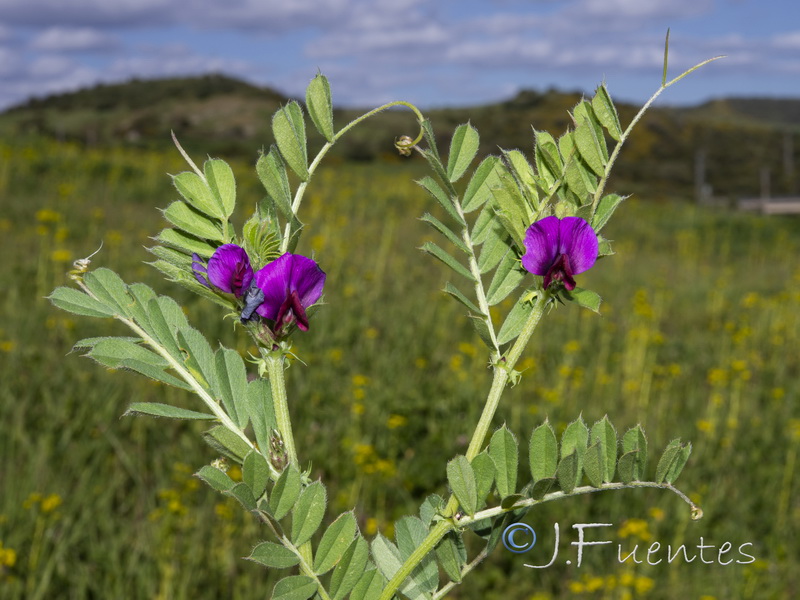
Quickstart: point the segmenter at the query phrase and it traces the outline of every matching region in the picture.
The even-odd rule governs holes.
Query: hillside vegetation
[[[289,98],[275,91],[219,75],[146,81],[138,80],[116,85],[100,85],[90,89],[33,100],[0,114],[0,135],[7,137],[37,135],[94,146],[130,146],[161,150],[171,144],[169,131],[174,131],[187,149],[207,154],[254,160],[257,150],[272,143],[270,115]],[[640,191],[639,183],[646,181],[652,197],[691,196],[696,186],[696,162],[701,156],[705,165],[705,179],[714,194],[733,197],[758,194],[763,169],[770,171],[771,191],[774,195],[795,193],[797,188],[795,140],[800,130],[800,100],[761,98],[732,98],[711,101],[695,107],[654,107],[632,136],[618,164],[616,175],[632,192]],[[552,132],[562,131],[569,123],[569,111],[582,96],[577,92],[524,90],[504,102],[467,108],[441,108],[427,111],[443,145],[449,143],[447,133],[468,119],[481,133],[483,155],[502,148],[532,149],[533,132],[531,127]],[[333,155],[354,160],[397,159],[390,141],[402,134],[416,134],[413,119],[407,111],[389,111],[367,121],[336,145]],[[623,124],[628,123],[638,107],[622,104],[618,106]],[[336,123],[344,123],[365,111],[337,110]]]

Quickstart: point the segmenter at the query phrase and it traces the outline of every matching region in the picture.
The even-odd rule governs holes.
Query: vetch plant
[[[557,138],[537,130],[532,161],[517,149],[483,159],[463,186],[459,185],[478,153],[479,133],[468,123],[455,130],[446,161],[440,157],[431,125],[410,103],[394,102],[378,108],[335,131],[329,82],[319,73],[311,82],[306,93],[306,112],[327,142],[309,162],[304,109],[292,100],[272,117],[275,145],[260,156],[255,169],[268,194],[238,235],[231,220],[236,204],[236,185],[231,168],[221,159],[208,159],[201,170],[175,142],[191,169],[172,178],[180,197],[163,211],[170,226],[157,234],[153,265],[170,280],[223,307],[258,348],[257,374],[249,374],[244,358],[232,348],[213,348],[200,331],[191,326],[180,304],[140,283],[127,284],[109,268],[90,270],[88,258],[77,262],[70,276],[79,288],[59,287],[49,297],[56,306],[79,315],[117,319],[129,327],[133,336],[87,338],[74,345],[103,366],[132,370],[160,382],[189,391],[199,397],[198,411],[155,402],[134,402],[125,413],[209,421],[204,437],[221,458],[198,469],[197,476],[217,491],[236,500],[263,524],[266,538],[247,558],[270,568],[295,570],[275,585],[273,599],[426,599],[443,597],[496,548],[503,530],[541,503],[599,491],[649,486],[674,492],[689,504],[696,519],[702,512],[673,484],[689,458],[691,445],[674,439],[661,454],[654,475],[648,475],[648,443],[639,425],[620,435],[607,417],[588,427],[579,416],[559,437],[546,420],[526,440],[530,472],[519,478],[519,439],[505,426],[489,433],[504,390],[523,375],[514,368],[543,316],[560,303],[573,303],[597,312],[601,299],[596,292],[579,287],[580,275],[614,252],[601,232],[624,197],[605,193],[606,182],[623,143],[653,100],[665,89],[704,63],[667,82],[667,51],[661,87],[624,130],[604,84],[572,110],[573,128]],[[353,511],[338,515],[322,531],[327,495],[323,481],[312,481],[294,439],[284,376],[294,334],[313,335],[313,315],[321,303],[326,276],[316,258],[294,253],[303,229],[299,214],[303,198],[323,157],[347,131],[373,114],[399,104],[412,109],[422,128],[417,140],[402,136],[396,144],[402,154],[420,153],[434,172],[418,182],[442,209],[444,221],[430,213],[421,217],[451,244],[452,253],[430,240],[421,249],[446,264],[466,287],[449,282],[443,290],[465,307],[493,367],[493,382],[466,452],[445,464],[450,496],[430,494],[417,513],[396,521],[394,542],[379,533],[369,542],[361,534]],[[483,538],[485,547],[475,556],[468,556],[464,536]],[[518,299],[498,323],[493,309],[513,293]],[[231,462],[241,466],[243,480],[237,483],[226,474]],[[290,185],[289,170],[300,183]]]

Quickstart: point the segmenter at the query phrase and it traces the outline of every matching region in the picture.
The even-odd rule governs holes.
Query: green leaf
[[[226,492],[230,490],[234,487],[235,483],[226,473],[219,469],[209,465],[204,465],[195,475],[217,491],[222,492]]]
[[[460,250],[467,254],[471,254],[466,245],[454,232],[435,217],[428,213],[425,213],[419,220],[426,222],[443,235],[455,246]]]
[[[175,201],[166,208],[163,212],[165,218],[174,226],[198,238],[222,242],[227,241],[223,235],[221,230],[216,223],[182,201]]]
[[[116,308],[107,306],[84,293],[73,288],[61,287],[57,287],[47,298],[56,306],[62,310],[83,316],[96,317],[113,317],[116,313]]]
[[[602,197],[598,203],[595,213],[591,220],[591,225],[595,232],[599,232],[605,225],[621,202],[627,198],[614,194],[609,194]]]
[[[372,554],[378,568],[383,575],[387,580],[391,579],[403,564],[403,559],[399,549],[389,540],[379,533],[378,533],[371,544]]]
[[[438,259],[457,273],[475,283],[475,279],[467,268],[457,260],[433,242],[427,241],[422,245],[420,249]]]
[[[443,291],[457,300],[468,309],[477,315],[486,316],[480,309],[457,288],[447,281],[443,290]]]
[[[232,497],[238,501],[247,511],[252,511],[256,509],[257,505],[255,496],[249,486],[243,482],[235,484],[232,488],[224,493],[224,495]]]
[[[270,468],[268,462],[260,452],[253,450],[247,454],[242,464],[242,479],[250,488],[257,499],[261,497],[265,492],[270,478]]]
[[[353,542],[357,531],[356,520],[352,512],[344,512],[326,529],[319,543],[314,557],[313,570],[318,575],[324,574],[336,565]]]
[[[218,425],[202,434],[203,439],[213,448],[218,452],[226,456],[239,463],[241,463],[246,455],[251,451],[251,447],[239,436],[222,425]]]
[[[558,445],[555,433],[549,421],[544,421],[546,422],[539,426],[532,432],[529,445],[529,463],[532,477],[535,482],[544,479],[554,477],[558,461]]]
[[[676,458],[677,458],[681,448],[679,439],[675,439],[670,442],[663,453],[656,467],[655,482],[658,483],[663,483],[667,472]]]
[[[491,350],[497,352],[498,350],[492,338],[490,330],[490,326],[485,315],[480,314],[478,315],[469,315],[474,329],[483,343]]]
[[[623,454],[619,458],[617,465],[617,472],[621,482],[627,484],[636,479],[636,461],[639,450],[634,450]]]
[[[489,454],[495,464],[495,479],[497,490],[502,499],[516,492],[518,461],[518,447],[516,439],[504,425],[492,435],[489,446]]]
[[[246,368],[240,354],[234,350],[226,348],[219,348],[215,354],[216,375],[215,379],[222,403],[227,413],[243,430],[247,426],[249,415],[247,405],[247,389],[248,385]]]
[[[587,449],[584,456],[583,465],[583,470],[587,477],[590,483],[594,487],[600,487],[604,481],[605,467],[603,458],[603,449],[599,441],[591,444]]]
[[[293,575],[285,578],[277,582],[273,590],[272,600],[307,600],[313,596],[317,591],[318,587],[316,582],[312,578],[302,575]]]
[[[462,582],[461,569],[466,564],[467,558],[467,551],[461,535],[451,531],[444,536],[435,549],[437,559],[442,568],[451,581],[458,583]]]
[[[117,338],[112,337],[98,341],[86,355],[107,367],[116,368],[125,368],[127,361],[135,361],[162,369],[169,366],[167,360],[136,343],[131,342],[124,338]]]
[[[309,177],[305,125],[302,110],[299,104],[291,100],[287,105],[276,112],[273,118],[272,125],[273,134],[283,159],[302,181],[307,181]]]
[[[562,458],[558,465],[556,472],[556,478],[562,491],[568,494],[577,486],[580,476],[578,455],[576,449],[571,452]]]
[[[437,494],[430,494],[421,505],[419,511],[419,515],[421,520],[426,527],[430,526],[436,516],[441,513],[445,505],[443,498]]]
[[[577,127],[582,123],[587,123],[591,126],[594,136],[597,141],[597,148],[600,153],[604,165],[608,160],[608,153],[602,125],[599,121],[590,102],[583,100],[574,107],[572,115]]]
[[[475,456],[471,462],[471,466],[475,476],[476,488],[476,492],[478,500],[478,510],[485,505],[486,499],[490,492],[495,478],[495,463],[491,456],[484,450],[484,451]]]
[[[446,470],[449,484],[461,507],[470,516],[475,513],[477,505],[477,490],[475,477],[473,469],[466,457],[460,455],[448,462]]]
[[[542,131],[535,131],[535,138],[536,142],[535,149],[535,161],[538,175],[542,180],[542,186],[545,191],[549,191],[556,182],[561,178],[564,166],[559,148],[554,139],[549,133]]]
[[[469,123],[458,126],[452,137],[448,160],[447,171],[448,179],[452,184],[462,177],[477,153],[479,145],[479,133]]]
[[[132,302],[128,307],[130,313],[137,323],[150,333],[152,331],[152,325],[151,318],[149,314],[149,302],[157,297],[156,293],[147,285],[140,283],[135,283],[127,286],[127,290]]]
[[[248,383],[246,393],[246,410],[252,424],[254,435],[259,447],[265,451],[270,447],[270,439],[272,431],[277,429],[277,425],[269,382],[263,379],[256,379]]]
[[[510,294],[519,287],[527,272],[521,267],[521,263],[518,257],[514,251],[509,249],[499,264],[487,291],[487,303],[491,306],[497,305],[501,302]]]
[[[504,151],[504,156],[519,187],[524,193],[526,199],[533,204],[534,210],[539,208],[536,178],[532,167],[523,154],[518,150]]]
[[[85,338],[74,343],[70,352],[73,352],[83,350],[89,350],[100,342],[106,340],[119,339],[134,343],[140,343],[142,338],[130,336],[121,337],[123,336],[103,336],[99,337]]]
[[[164,383],[185,389],[190,389],[185,382],[164,371],[170,365],[164,358],[139,345],[122,338],[108,338],[97,342],[86,355],[107,367],[121,369],[129,369]]]
[[[91,293],[101,302],[109,306],[117,308],[118,314],[125,316],[131,316],[130,307],[135,302],[128,292],[127,286],[119,276],[112,270],[105,268],[100,268],[87,273],[84,277],[84,283]]]
[[[184,359],[184,365],[203,386],[212,391],[216,391],[216,370],[213,351],[204,336],[197,330],[191,327],[184,327],[177,332],[177,337]]]
[[[288,568],[297,565],[300,561],[300,557],[284,546],[270,542],[262,542],[257,545],[246,559],[260,564],[270,568],[281,569]]]
[[[196,209],[202,213],[222,220],[226,216],[222,206],[221,201],[211,190],[209,186],[204,179],[194,172],[189,171],[173,176],[173,183],[180,194],[184,199]]]
[[[176,337],[176,330],[181,327],[189,327],[184,314],[178,304],[170,298],[162,296],[150,299],[146,306],[146,314],[150,327],[150,331],[154,338],[177,360],[182,362],[183,358]]]
[[[565,290],[563,295],[565,299],[573,301],[580,306],[587,308],[592,311],[599,314],[599,310],[602,300],[600,296],[596,292],[578,287],[576,287],[571,291]]]
[[[533,309],[533,303],[529,301],[530,291],[526,290],[522,294],[520,298],[515,304],[509,312],[498,333],[497,338],[498,343],[502,345],[512,341],[519,336]]]
[[[639,424],[626,432],[623,437],[622,442],[622,449],[623,453],[629,453],[633,451],[638,451],[634,462],[632,475],[634,480],[644,480],[645,476],[647,460],[647,441],[643,430]]]
[[[614,427],[606,415],[601,420],[597,421],[592,427],[590,434],[590,442],[600,444],[602,454],[601,456],[603,473],[602,478],[602,482],[609,482],[613,481],[617,459],[617,435]]]
[[[595,95],[592,100],[592,107],[598,120],[608,132],[613,139],[617,141],[621,141],[622,131],[618,114],[612,101],[604,84],[601,84],[596,90]]]
[[[366,541],[359,535],[350,545],[345,552],[334,570],[331,579],[329,589],[333,600],[341,600],[354,588],[363,574],[368,560],[369,552],[369,547]]]
[[[612,249],[610,241],[606,239],[601,235],[598,235],[599,248],[598,249],[598,257],[613,255],[614,253]]]
[[[672,484],[678,478],[686,464],[691,454],[692,448],[692,444],[688,441],[686,444],[681,446],[680,450],[676,459],[671,464],[671,465],[667,471],[665,478],[666,483]]]
[[[530,489],[529,493],[530,497],[536,500],[542,499],[547,492],[551,489],[556,482],[555,477],[550,477],[548,478],[538,479]]]
[[[503,258],[510,251],[510,241],[508,233],[499,221],[498,219],[487,228],[487,234],[483,241],[480,253],[478,257],[477,264],[480,273],[484,274],[494,269]]]
[[[319,481],[315,481],[303,490],[295,505],[292,514],[291,539],[296,546],[300,546],[311,538],[322,523],[327,503],[326,491],[324,485]]]
[[[350,596],[350,600],[377,600],[387,583],[387,579],[380,573],[378,569],[373,568],[365,571],[352,591]]]
[[[504,497],[501,502],[500,505],[502,509],[507,510],[514,506],[516,503],[525,498],[522,494],[516,493]]]
[[[429,553],[414,569],[410,575],[411,580],[402,589],[404,594],[414,598],[424,597],[437,589],[438,585],[438,571],[433,553]],[[412,516],[407,516],[402,518],[395,523],[395,533],[397,545],[403,560],[407,560],[416,548],[421,545],[428,533],[428,529],[419,518]]]
[[[562,435],[560,452],[562,457],[570,454],[575,450],[577,462],[577,481],[580,480],[581,473],[583,466],[583,457],[587,448],[589,435],[589,431],[581,416],[568,425]]]
[[[502,172],[502,165],[498,156],[489,156],[483,160],[477,168],[472,176],[462,199],[462,208],[465,213],[471,212],[479,208],[492,198],[492,188],[500,184],[499,173]]]
[[[462,226],[464,226],[464,219],[458,213],[450,197],[433,178],[427,176],[416,182],[426,190],[439,204],[451,218]]]
[[[310,83],[307,88],[306,93],[306,106],[313,123],[317,129],[325,138],[329,142],[334,142],[334,132],[332,102],[330,85],[327,78],[319,72]]]
[[[273,145],[268,153],[260,156],[256,165],[257,174],[269,197],[275,204],[277,210],[287,221],[293,218],[291,190],[285,166],[277,147]]]
[[[163,229],[156,237],[155,240],[165,246],[180,250],[179,256],[174,255],[170,256],[157,252],[155,248],[148,249],[155,255],[169,262],[178,266],[185,266],[189,271],[191,263],[191,255],[196,253],[202,258],[208,259],[212,256],[216,248],[205,240],[180,230],[171,228]],[[193,274],[191,279],[195,280]]]
[[[279,521],[291,511],[301,492],[301,475],[295,466],[291,464],[281,473],[273,488],[269,498],[269,508],[272,515],[275,519]]]
[[[151,402],[140,402],[131,404],[122,416],[135,415],[142,415],[158,417],[193,420],[212,420],[217,418],[214,415],[176,407],[166,404]]]
[[[501,177],[500,184],[492,189],[493,198],[498,217],[504,228],[513,239],[518,248],[524,248],[524,240],[527,228],[531,225],[535,218],[528,201],[510,176]]]
[[[222,207],[224,217],[227,218],[233,214],[236,202],[236,187],[235,178],[232,169],[225,161],[218,159],[210,159],[205,162],[204,167],[204,174],[208,183],[209,188]]]

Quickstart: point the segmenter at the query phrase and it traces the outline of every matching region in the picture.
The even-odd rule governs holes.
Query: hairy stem
[[[538,294],[531,312],[519,336],[509,352],[504,358],[502,366],[495,366],[494,379],[484,409],[467,451],[466,458],[471,461],[481,450],[504,389],[508,381],[510,373],[542,317],[550,296],[544,291]],[[447,532],[455,528],[454,522],[448,518],[439,522],[428,534],[421,544],[414,551],[388,583],[379,600],[389,600],[405,579],[430,551],[431,552]],[[445,515],[453,515],[458,505],[455,496],[451,496],[444,510]]]
[[[262,352],[266,366],[268,378],[270,385],[277,426],[286,451],[289,463],[297,465],[298,459],[294,441],[290,416],[288,408],[288,402],[285,384],[284,365],[285,357],[281,351]]]
[[[668,82],[666,82],[666,57],[665,64],[664,76],[662,84],[659,88],[642,107],[634,117],[621,136],[619,141],[616,145],[607,163],[602,177],[597,187],[592,204],[592,216],[596,212],[598,204],[601,198],[613,166],[625,142],[631,134],[632,130],[652,104],[660,95],[666,89],[692,72],[709,63],[717,60],[723,58],[723,56],[717,56],[706,60],[694,66]]]
[[[308,169],[308,179],[298,185],[292,204],[292,213],[296,216],[308,185],[313,175],[324,157],[337,141],[348,131],[356,125],[370,117],[394,106],[405,106],[412,110],[415,114],[420,122],[424,120],[424,116],[413,104],[402,101],[395,101],[374,109],[355,119],[342,128],[334,137],[333,141],[326,142],[317,154]],[[288,251],[288,247],[292,236],[292,222],[286,224],[280,250],[282,254]],[[424,135],[421,130],[416,140],[409,144],[414,145],[420,141]]]

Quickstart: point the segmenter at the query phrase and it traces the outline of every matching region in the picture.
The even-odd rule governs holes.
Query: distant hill
[[[256,86],[222,75],[134,81],[120,84],[105,84],[75,92],[34,99],[0,113],[0,137],[38,135],[96,146],[119,145],[161,148],[171,144],[169,132],[174,130],[186,148],[205,154],[254,158],[258,149],[271,144],[271,115],[290,98],[272,89]],[[797,147],[800,152],[800,99],[750,98],[725,98],[690,107],[654,107],[636,129],[623,153],[615,177],[625,180],[627,189],[652,196],[691,195],[695,186],[696,158],[703,157],[706,181],[716,194],[749,195],[757,193],[761,169],[770,169],[773,194],[797,192]],[[568,111],[581,99],[581,92],[523,90],[504,102],[466,108],[442,108],[425,111],[434,124],[443,151],[455,126],[468,120],[481,132],[481,153],[488,154],[503,148],[518,148],[528,153],[533,145],[534,128],[559,134],[571,125]],[[332,153],[344,159],[367,160],[395,156],[391,141],[402,134],[416,135],[415,125],[407,110],[385,112],[354,129],[337,144]],[[340,126],[364,112],[349,109],[335,111],[335,122]],[[639,107],[618,104],[622,123],[628,123]],[[308,123],[311,147],[323,142]]]

